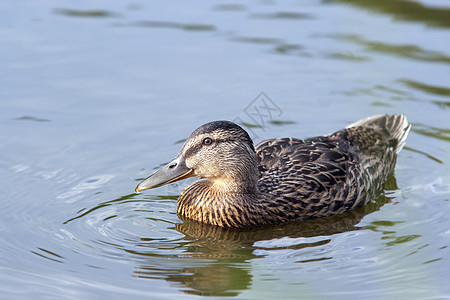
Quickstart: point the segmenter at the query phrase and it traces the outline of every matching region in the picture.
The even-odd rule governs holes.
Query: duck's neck
[[[258,191],[257,182],[259,178],[257,171],[258,170],[254,170],[254,173],[247,174],[236,176],[223,177],[219,178],[208,179],[208,188],[215,193],[220,194],[234,194],[241,195],[256,194]]]
[[[226,227],[240,227],[252,225],[257,225],[249,219],[256,217],[258,204],[261,197],[257,184],[259,177],[258,171],[256,167],[246,174],[231,174],[227,177],[203,179],[198,180],[186,188],[181,194],[178,201],[177,210],[180,215],[204,223]]]

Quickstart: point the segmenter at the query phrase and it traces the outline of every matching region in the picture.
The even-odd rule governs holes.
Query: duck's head
[[[195,130],[186,141],[180,152],[173,160],[140,183],[136,188],[136,192],[158,187],[173,182],[190,177],[195,176],[206,178],[210,181],[212,187],[225,192],[252,192],[252,189],[256,188],[256,183],[259,177],[257,169],[257,160],[253,143],[247,132],[236,124],[228,121],[215,121],[203,125]]]

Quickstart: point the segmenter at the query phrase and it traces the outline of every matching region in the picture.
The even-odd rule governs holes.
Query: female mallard
[[[136,192],[156,187],[193,176],[202,177],[184,189],[178,200],[177,210],[179,215],[201,222],[226,227],[241,227],[315,218],[338,214],[360,207],[378,196],[385,182],[394,169],[397,153],[402,149],[411,126],[404,115],[379,115],[359,121],[335,133],[303,140],[292,138],[285,138],[265,140],[254,148],[252,140],[244,129],[230,121],[214,121],[201,126],[192,133],[175,159],[140,183],[136,188]]]

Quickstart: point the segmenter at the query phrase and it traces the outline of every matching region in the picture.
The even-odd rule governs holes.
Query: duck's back
[[[302,140],[291,138],[274,139],[264,141],[256,146],[261,177],[257,184],[261,192],[269,196],[272,200],[272,209],[278,210],[285,218],[294,219],[305,219],[326,216],[341,213],[361,206],[378,196],[382,189],[384,183],[393,171],[397,154],[403,146],[410,127],[404,115],[382,115],[359,121],[342,130],[329,135]]]

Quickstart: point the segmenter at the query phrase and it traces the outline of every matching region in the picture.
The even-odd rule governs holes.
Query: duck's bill
[[[163,185],[177,181],[194,176],[196,175],[193,170],[188,168],[185,164],[184,156],[179,155],[172,161],[148,177],[139,184],[135,189],[136,193],[149,189],[159,187]]]

